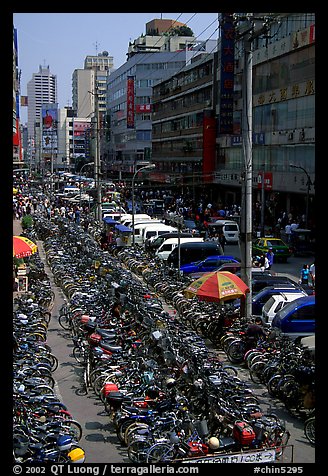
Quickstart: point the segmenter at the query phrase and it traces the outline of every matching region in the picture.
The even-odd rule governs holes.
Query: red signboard
[[[273,180],[272,173],[270,172],[264,172],[264,190],[272,190],[272,184]],[[259,172],[258,177],[258,184],[257,188],[260,189],[262,188],[262,172]]]
[[[127,128],[134,128],[134,109],[135,111],[134,102],[134,76],[128,76],[127,79]]]
[[[140,105],[136,105],[136,113],[140,113],[151,112],[151,104],[144,104]]]

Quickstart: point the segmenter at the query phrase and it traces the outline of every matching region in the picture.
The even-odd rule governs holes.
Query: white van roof
[[[156,219],[152,219],[146,220],[148,219],[144,219],[144,220],[139,222],[135,222],[134,227],[134,228],[138,227],[139,228],[143,228],[149,225],[158,224],[162,224],[163,226],[163,222],[161,222],[161,220]]]
[[[191,242],[204,242],[204,238],[196,237],[187,237],[185,238],[180,238],[180,243]],[[161,246],[165,245],[163,244],[168,244],[177,243],[179,242],[179,238],[168,238],[163,242]]]

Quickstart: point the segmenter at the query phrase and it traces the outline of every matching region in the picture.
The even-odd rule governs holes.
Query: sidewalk
[[[13,237],[14,235],[16,236],[21,234],[23,230],[21,224],[21,220],[19,219],[14,219],[13,222]]]

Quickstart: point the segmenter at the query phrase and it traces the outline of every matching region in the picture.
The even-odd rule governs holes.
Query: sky
[[[18,45],[18,66],[21,71],[21,95],[27,95],[27,84],[32,78],[33,73],[38,73],[40,65],[49,67],[51,73],[57,75],[57,92],[59,109],[72,104],[72,74],[75,69],[84,69],[84,60],[87,55],[96,55],[103,51],[108,51],[113,58],[114,68],[118,68],[126,62],[129,41],[133,41],[146,31],[146,23],[156,18],[171,19],[184,23],[192,29],[195,37],[199,40],[214,39],[218,38],[218,13],[118,13],[13,13],[13,25],[17,29]],[[27,107],[20,107],[21,123],[27,122]]]

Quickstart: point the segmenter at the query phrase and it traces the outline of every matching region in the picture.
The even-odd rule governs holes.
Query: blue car
[[[212,255],[203,260],[189,263],[181,266],[180,269],[184,274],[197,273],[201,274],[217,270],[217,268],[226,263],[238,263],[241,261],[233,256],[223,255]]]
[[[309,295],[307,296],[298,298],[285,305],[281,310],[277,312],[272,321],[272,328],[279,330],[282,334],[287,335],[294,340],[300,340],[301,338],[315,334],[315,295]]]

